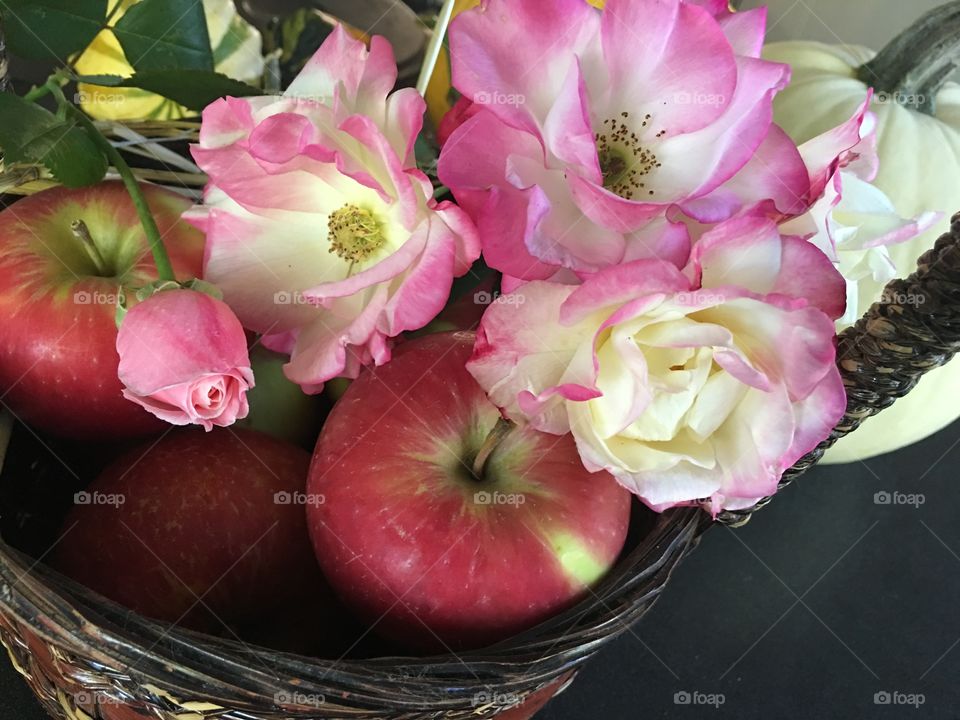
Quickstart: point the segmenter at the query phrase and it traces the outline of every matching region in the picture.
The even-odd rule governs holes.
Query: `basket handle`
[[[838,340],[837,361],[847,393],[847,408],[841,420],[827,438],[784,473],[778,488],[782,488],[819,461],[828,448],[861,425],[865,420],[891,405],[914,388],[922,375],[948,362],[960,349],[960,212],[953,217],[950,231],[939,238],[934,247],[919,258],[917,271],[907,278],[892,281],[886,286],[881,300],[873,305],[858,322],[841,333]],[[720,512],[716,521],[732,526],[743,525],[753,512],[767,504],[771,498],[767,496],[749,509]]]

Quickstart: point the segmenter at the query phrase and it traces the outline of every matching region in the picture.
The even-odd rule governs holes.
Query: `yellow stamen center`
[[[336,254],[343,259],[353,262],[362,261],[370,257],[385,244],[386,240],[381,224],[371,211],[352,204],[347,204],[332,213],[329,217],[328,225],[330,252]]]

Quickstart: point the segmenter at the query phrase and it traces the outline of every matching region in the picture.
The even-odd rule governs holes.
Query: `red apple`
[[[585,471],[571,436],[558,437],[520,428],[512,430],[495,447],[477,478],[470,468],[501,415],[464,367],[474,345],[474,334],[459,332],[424,336],[399,346],[389,364],[364,372],[350,387],[326,421],[311,466],[307,493],[324,496],[325,502],[308,507],[308,524],[319,562],[340,598],[386,636],[418,648],[434,650],[485,645],[532,626],[573,603],[613,565],[625,541],[632,497],[608,474]]]
[[[0,398],[25,424],[54,434],[85,439],[100,439],[141,436],[163,430],[164,424],[141,407],[123,398],[117,370],[115,310],[118,293],[156,280],[156,270],[131,199],[121,182],[108,182],[78,190],[55,188],[24,198],[0,213]],[[191,201],[161,187],[144,185],[143,190],[156,219],[179,280],[201,275],[204,235],[179,219]],[[80,234],[70,228],[78,220],[84,224],[97,251],[88,253]]]
[[[84,585],[144,615],[199,630],[222,632],[226,625],[259,624],[272,613],[288,613],[291,604],[316,605],[324,586],[307,534],[304,491],[310,454],[298,447],[250,430],[217,429],[209,433],[191,429],[173,431],[156,443],[136,449],[111,464],[92,485],[75,497],[76,503],[65,520],[62,537],[53,554],[53,566]]]

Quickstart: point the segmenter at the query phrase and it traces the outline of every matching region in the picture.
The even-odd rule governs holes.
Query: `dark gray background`
[[[959,422],[916,446],[859,464],[815,468],[739,530],[713,529],[675,574],[659,602],[639,625],[609,646],[588,664],[575,683],[540,714],[537,720],[574,720],[662,718],[811,719],[960,718],[960,529],[960,476],[960,426]],[[41,720],[45,717],[21,680],[4,660],[0,665],[0,720]],[[922,493],[925,501],[920,507],[874,504],[875,492]],[[921,707],[875,705],[874,694],[883,691],[925,696]],[[673,696],[681,691],[724,695],[723,706],[676,705]]]

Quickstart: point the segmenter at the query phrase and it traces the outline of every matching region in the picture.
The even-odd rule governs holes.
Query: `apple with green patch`
[[[132,298],[133,290],[157,279],[157,271],[137,213],[125,187],[119,182],[107,182],[81,189],[54,188],[23,199],[0,212],[0,368],[0,400],[29,426],[58,435],[92,440],[141,436],[164,430],[165,424],[122,396],[118,372],[116,305],[121,293]],[[143,184],[142,189],[168,251],[173,269],[180,280],[201,276],[204,236],[179,218],[192,205],[188,199],[159,187]]]
[[[283,366],[288,360],[287,356],[277,353],[257,344],[250,351],[251,365],[257,384],[246,392],[250,411],[246,418],[237,421],[236,427],[253,429],[309,449],[315,446],[320,428],[330,403],[324,395],[306,395],[299,386],[287,379],[283,372]]]
[[[327,577],[344,602],[386,636],[416,648],[434,650],[482,646],[524,630],[571,605],[608,571],[624,546],[632,496],[608,474],[584,470],[571,436],[558,437],[507,424],[465,368],[475,340],[474,333],[456,332],[421,337],[399,346],[389,364],[363,372],[335,407],[323,429],[310,469],[308,493],[322,495],[326,502],[308,508],[308,523],[317,557]]]

